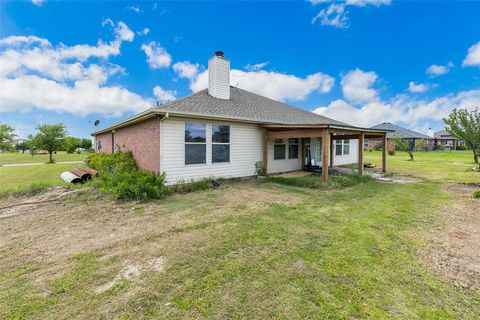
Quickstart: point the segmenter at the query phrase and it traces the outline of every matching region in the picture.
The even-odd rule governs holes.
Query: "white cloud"
[[[382,5],[390,5],[391,1],[392,0],[346,0],[346,4],[349,5],[363,7],[369,5],[379,6]]]
[[[169,90],[165,90],[159,86],[158,85],[153,88],[153,93],[157,100],[158,101],[163,103],[165,102],[172,101],[176,99],[176,92],[175,90],[171,91]]]
[[[349,21],[348,16],[349,12],[347,9],[348,6],[363,7],[370,5],[376,6],[385,5],[390,5],[391,0],[345,0],[341,1],[325,0],[308,0],[313,5],[318,5],[322,4],[329,3],[329,5],[321,10],[319,12],[312,20],[312,25],[319,20],[322,25],[331,26],[338,28],[349,28]]]
[[[480,66],[480,42],[479,42],[469,47],[467,55],[463,61],[462,66]]]
[[[427,91],[429,87],[427,84],[421,84],[423,83],[416,84],[415,82],[411,81],[410,80],[408,90],[413,93],[421,93]]]
[[[178,62],[173,65],[173,68],[175,72],[180,76],[178,77],[186,78],[192,80],[196,77],[199,71],[199,65],[197,64],[192,63],[188,61],[181,61],[183,62]]]
[[[374,101],[378,98],[376,90],[372,88],[373,85],[378,78],[378,76],[374,71],[366,72],[358,69],[350,70],[347,74],[343,76],[341,82],[343,94],[346,99],[354,103],[361,103]]]
[[[140,7],[138,5],[135,5],[127,7],[127,9],[135,12],[136,13],[140,13],[141,11]]]
[[[333,3],[328,6],[329,7],[322,9],[311,21],[313,25],[319,19],[322,25],[333,26],[339,28],[348,28],[349,25],[347,16],[349,12],[345,10],[345,4],[337,4]]]
[[[337,100],[332,102],[326,107],[317,108],[314,112],[320,114],[351,124],[364,127],[369,127],[384,122],[401,123],[412,129],[419,128],[428,120],[436,121],[440,121],[450,113],[455,108],[464,108],[472,111],[476,106],[480,105],[480,90],[470,90],[431,99],[423,99],[419,100],[407,95],[398,95],[388,101],[379,101],[366,103],[360,107],[356,107],[343,100]]]
[[[43,3],[47,0],[31,0],[31,2],[35,5],[39,6],[43,5]]]
[[[455,65],[450,61],[447,65],[432,65],[427,68],[426,73],[433,76],[443,75],[449,73],[450,69]]]
[[[335,81],[331,76],[320,72],[309,75],[304,78],[301,78],[294,75],[275,72],[271,72],[262,70],[256,71],[247,71],[232,69],[230,75],[230,84],[238,87],[276,100],[283,101],[287,100],[296,101],[301,101],[306,99],[312,92],[328,93],[332,88]],[[193,78],[190,87],[194,92],[204,89],[208,86],[208,69]]]
[[[137,35],[141,36],[146,35],[150,32],[150,29],[146,27],[143,30],[139,31],[137,31]]]
[[[254,65],[248,64],[245,67],[245,69],[248,71],[255,71],[263,69],[263,68],[269,64],[269,62],[261,62],[263,63],[252,64]]]
[[[99,40],[96,46],[82,44],[71,46],[60,44],[54,47],[48,40],[32,36],[12,36],[0,39],[0,111],[15,111],[22,112],[36,108],[60,112],[69,112],[73,114],[83,116],[95,113],[110,116],[118,116],[128,111],[140,111],[151,105],[151,101],[120,86],[107,86],[110,77],[124,73],[124,69],[119,66],[108,62],[108,57],[120,54],[121,42],[134,40],[131,31],[123,22],[119,22],[114,30],[115,39],[108,43]],[[112,25],[111,20],[104,23],[104,25]]]
[[[163,48],[158,42],[153,41],[146,44],[142,44],[141,48],[145,53],[147,57],[147,61],[150,67],[154,69],[165,68],[170,66],[172,60],[170,55],[165,48]]]

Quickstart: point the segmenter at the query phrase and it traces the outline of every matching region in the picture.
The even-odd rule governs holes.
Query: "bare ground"
[[[437,275],[446,280],[451,281],[463,287],[480,290],[480,199],[473,198],[471,193],[480,187],[475,184],[448,184],[443,188],[453,196],[450,205],[441,210],[441,219],[434,228],[434,232],[427,235],[428,246],[424,254],[424,259]]]

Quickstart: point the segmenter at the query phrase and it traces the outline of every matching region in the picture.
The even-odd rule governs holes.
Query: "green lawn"
[[[0,194],[10,191],[20,191],[27,188],[33,184],[58,185],[62,185],[63,181],[60,177],[61,173],[72,169],[79,166],[79,164],[45,164],[43,165],[20,166],[12,167],[0,167]]]
[[[468,152],[416,153],[417,160],[411,163],[403,153],[388,157],[390,170],[425,178],[423,182],[403,184],[377,182],[357,177],[350,179],[340,175],[334,179],[336,186],[324,189],[319,175],[304,177],[234,182],[219,188],[168,197],[160,201],[140,202],[116,202],[94,192],[31,208],[24,206],[21,216],[0,219],[0,318],[12,319],[98,318],[225,319],[477,319],[480,312],[480,291],[465,288],[438,277],[422,259],[422,252],[428,248],[427,234],[444,232],[440,212],[458,200],[442,188],[443,182],[479,182],[479,173],[466,171],[473,166]],[[61,165],[41,165],[38,170],[62,171]],[[366,152],[367,161],[378,163],[381,154]],[[3,171],[2,179],[8,176],[12,184],[19,173]],[[31,176],[49,178],[48,174],[33,171]],[[161,268],[155,269],[154,262],[161,257]],[[128,277],[124,274],[131,269],[138,270]]]
[[[448,152],[444,151],[426,152],[414,152],[414,161],[410,161],[408,156],[405,152],[397,151],[394,156],[387,155],[387,171],[397,173],[410,175],[423,178],[430,181],[445,182],[461,182],[465,183],[474,182],[480,182],[480,172],[474,172],[470,170],[476,166],[473,160],[473,156],[471,151],[454,151]],[[381,166],[381,151],[374,151],[370,152],[366,151],[364,154],[364,162],[370,162],[376,164],[376,170],[380,170]]]
[[[28,153],[0,153],[0,165],[4,164],[25,163],[38,163],[42,162],[45,163],[49,161],[49,157],[48,154],[37,154],[33,156]],[[87,153],[83,153],[79,154],[75,153],[69,154],[65,152],[57,152],[57,154],[54,154],[53,157],[55,161],[83,161]]]

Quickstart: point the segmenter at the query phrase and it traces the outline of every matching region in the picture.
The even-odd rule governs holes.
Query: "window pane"
[[[297,144],[299,143],[299,139],[297,138],[290,138],[289,140],[289,144]]]
[[[198,123],[186,122],[185,125],[185,142],[206,142],[206,125],[203,123]]]
[[[228,125],[213,125],[212,128],[212,142],[217,143],[229,143],[230,141],[229,136],[230,138],[230,126]]]
[[[299,148],[298,144],[290,144],[289,147],[289,159],[298,159],[298,152]]]
[[[284,144],[285,143],[283,139],[275,139],[274,142],[276,144]]]
[[[338,140],[335,147],[335,154],[338,156],[342,155],[342,146],[341,141],[339,144]]]
[[[345,155],[349,155],[349,146],[350,145],[346,144],[344,145],[343,146],[343,154]]]
[[[349,144],[350,140],[346,139],[348,140],[343,140],[344,145],[345,144]]]
[[[185,144],[185,164],[202,164],[206,163],[206,144]]]
[[[286,148],[285,144],[275,144],[274,147],[274,160],[281,160],[285,159],[285,154]]]
[[[213,144],[212,147],[212,161],[213,163],[224,162],[229,162],[230,160],[230,145],[226,144],[225,145],[221,144]]]

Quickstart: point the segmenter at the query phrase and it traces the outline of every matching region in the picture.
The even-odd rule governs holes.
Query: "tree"
[[[81,140],[81,142],[80,147],[86,150],[91,149],[92,147],[92,143],[91,139],[85,139],[85,138]]]
[[[14,149],[13,148],[14,138],[17,136],[14,132],[14,128],[8,125],[9,124],[0,123],[0,149],[2,150],[6,150],[10,151]]]
[[[63,147],[66,152],[67,150],[67,153],[74,153],[78,147],[79,149],[81,145],[81,140],[80,138],[72,137],[65,137],[63,140]]]
[[[16,150],[21,151],[22,151],[22,154],[27,150],[29,149],[27,143],[25,142],[20,142],[22,143],[18,143],[15,147]]]
[[[480,147],[480,111],[477,106],[474,110],[470,111],[463,109],[454,109],[447,118],[442,119],[446,125],[446,130],[453,136],[459,139],[464,141],[469,148],[472,149],[474,160],[474,162],[478,164],[480,169],[479,156],[477,151]]]
[[[401,150],[407,152],[410,157],[410,160],[413,161],[414,159],[413,151],[414,149],[414,143],[411,144],[399,137],[395,137],[392,139],[394,139],[396,147]]]
[[[58,150],[61,148],[63,140],[67,134],[64,125],[60,123],[52,125],[45,124],[41,125],[37,128],[39,132],[34,138],[35,144],[37,148],[44,149],[48,151],[49,155],[49,163],[54,163],[52,153]]]
[[[27,140],[25,142],[26,145],[29,150],[30,153],[33,158],[36,148],[35,137],[31,134],[27,136]]]

